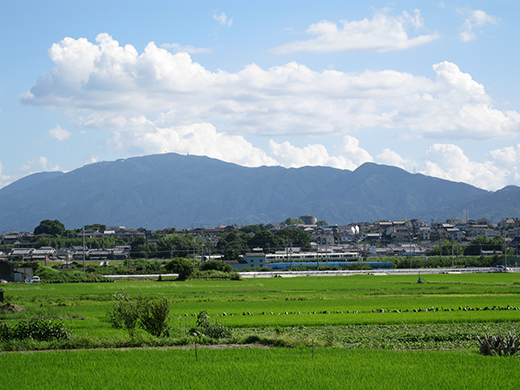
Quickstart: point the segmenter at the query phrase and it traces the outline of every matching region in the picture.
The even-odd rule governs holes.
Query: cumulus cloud
[[[110,142],[114,148],[127,150],[134,148],[148,154],[171,152],[185,154],[204,155],[224,161],[252,167],[267,165],[278,165],[277,161],[260,149],[255,147],[242,136],[230,135],[224,132],[218,132],[212,124],[206,123],[197,123],[185,126],[169,127],[159,127],[156,122],[150,121],[143,117],[132,119],[125,128],[114,133]]]
[[[21,166],[20,171],[26,173],[38,172],[43,171],[59,171],[60,169],[59,165],[54,165],[50,164],[47,158],[43,156],[40,156],[28,161]]]
[[[100,161],[98,156],[91,154],[87,156],[84,161],[84,165],[95,163]]]
[[[516,146],[511,146],[500,149],[493,150],[489,153],[491,157],[494,161],[496,165],[500,167],[503,172],[512,176],[515,181],[520,181],[520,143]]]
[[[177,43],[164,43],[159,47],[166,49],[171,49],[175,51],[176,52],[184,52],[192,54],[205,53],[210,53],[214,52],[212,48],[197,48],[190,45],[188,45],[184,46]]]
[[[476,35],[473,28],[483,26],[487,24],[491,24],[498,25],[500,18],[495,16],[489,15],[485,12],[481,10],[473,10],[468,12],[469,14],[461,28],[462,30],[459,36],[462,41],[467,42],[475,39]]]
[[[228,19],[227,15],[223,12],[219,15],[214,14],[213,16],[213,19],[218,21],[221,25],[224,25],[231,26],[234,18]]]
[[[415,167],[415,163],[412,160],[403,158],[397,153],[388,148],[385,148],[382,153],[376,156],[377,161],[389,165],[396,166],[403,169],[411,171]]]
[[[65,129],[61,128],[58,124],[55,128],[50,130],[47,134],[49,138],[58,140],[59,141],[64,141],[70,138],[71,133]]]
[[[126,132],[125,137],[137,137],[125,144],[133,143],[136,148],[154,144],[154,138],[171,145],[173,138],[165,129],[185,129],[209,125],[222,131],[221,143],[239,134],[275,135],[320,135],[329,134],[344,136],[363,129],[398,129],[414,136],[485,139],[513,137],[520,129],[520,114],[515,111],[505,111],[494,108],[490,96],[486,94],[484,87],[453,63],[445,62],[433,65],[434,79],[391,70],[348,73],[332,70],[315,71],[295,62],[265,70],[252,63],[234,74],[223,71],[211,72],[192,60],[186,51],[173,54],[151,42],[140,55],[132,45],[122,46],[107,34],[100,34],[94,44],[83,38],[78,39],[66,38],[52,46],[48,53],[56,66],[42,77],[21,99],[23,103],[49,108],[66,109],[79,126],[107,129],[112,132],[115,146],[122,131],[150,122],[152,136],[145,144],[141,144],[140,132]],[[273,163],[264,156],[255,160],[267,164]],[[277,147],[281,157],[290,152]],[[336,160],[337,166],[350,164]],[[324,153],[315,150],[316,159]]]
[[[478,187],[490,190],[500,189],[506,185],[509,172],[501,169],[491,161],[480,163],[472,161],[466,156],[461,148],[452,144],[433,144],[426,153],[426,165],[423,173],[432,176],[453,181],[469,183]]]
[[[412,16],[406,10],[400,16],[390,16],[388,8],[381,10],[376,10],[372,18],[359,21],[341,21],[340,28],[336,23],[324,20],[309,27],[306,31],[309,35],[316,36],[314,39],[290,42],[273,49],[276,54],[284,54],[301,51],[322,53],[363,50],[382,52],[407,49],[428,43],[441,37],[437,34],[422,35],[412,38],[408,36],[407,30],[412,29],[416,30],[423,27],[424,23],[419,10],[415,10]]]
[[[14,180],[8,175],[5,175],[3,172],[3,165],[0,161],[0,188],[1,188],[7,185]]]
[[[335,155],[330,155],[325,146],[320,144],[309,145],[302,148],[296,147],[288,142],[284,142],[280,144],[272,140],[269,143],[271,154],[282,166],[287,167],[318,166],[329,166],[341,169],[346,169],[353,170],[365,162],[374,161],[367,151],[359,147],[359,141],[353,137],[349,136],[345,136],[340,145],[335,148]]]

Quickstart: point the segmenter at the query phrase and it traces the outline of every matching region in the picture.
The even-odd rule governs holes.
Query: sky
[[[70,171],[90,163],[168,152],[202,155],[254,168],[262,165],[290,167],[317,165],[352,170],[366,162],[396,166],[411,172],[467,183],[491,191],[520,183],[520,78],[518,70],[520,51],[520,1],[474,1],[258,1],[106,1],[0,0],[0,188],[29,174],[42,171]]]

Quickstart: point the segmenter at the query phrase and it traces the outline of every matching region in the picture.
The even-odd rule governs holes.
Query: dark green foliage
[[[241,280],[241,275],[234,271],[226,272],[213,270],[201,271],[197,269],[190,275],[190,280]]]
[[[429,250],[428,255],[431,256],[437,256],[442,255],[446,256],[451,255],[457,256],[461,255],[464,251],[464,249],[460,243],[454,241],[447,240]]]
[[[311,243],[311,237],[310,233],[298,228],[285,228],[278,231],[275,235],[283,240],[286,245],[290,245],[296,247],[300,247],[302,251],[308,251],[312,250]]]
[[[31,339],[37,341],[66,340],[70,338],[71,332],[66,328],[61,320],[55,321],[48,320],[41,318],[35,318],[28,320],[23,320],[16,323],[13,326],[4,322],[0,324],[0,342],[4,342],[12,340],[20,340]]]
[[[185,257],[194,253],[194,248],[198,251],[200,250],[202,243],[200,237],[191,235],[181,234],[168,234],[159,239],[157,243],[157,248],[156,257],[165,258]],[[203,242],[206,254],[213,245],[209,242]]]
[[[174,258],[164,266],[168,271],[179,274],[178,279],[181,280],[185,280],[191,275],[195,268],[192,260],[184,258]]]
[[[113,327],[127,330],[130,335],[134,337],[136,329],[141,328],[154,336],[159,337],[165,333],[168,324],[169,306],[168,302],[166,298],[154,298],[144,297],[140,294],[134,297],[127,294],[123,287],[114,296],[113,310],[107,312],[109,320]]]
[[[276,235],[269,231],[265,230],[257,233],[252,237],[248,240],[247,244],[251,250],[254,248],[259,247],[264,249],[264,252],[279,250],[284,247],[284,239]]]
[[[204,262],[199,265],[199,270],[204,271],[214,270],[218,271],[227,272],[232,272],[233,269],[232,269],[231,265],[219,260],[209,260],[211,261]]]
[[[512,356],[520,351],[520,345],[516,336],[510,330],[508,338],[499,334],[496,336],[489,336],[487,333],[483,338],[477,337],[478,341],[480,350],[480,354],[485,355]]]
[[[35,274],[39,276],[41,280],[47,283],[64,283],[87,282],[113,282],[110,280],[101,275],[93,273],[88,272],[84,272],[77,270],[59,270],[46,266],[45,266],[38,269]]]
[[[288,217],[286,220],[281,222],[281,224],[288,225],[304,224],[303,220],[302,220],[299,218],[292,218]]]
[[[60,248],[64,248],[74,246],[81,246],[83,242],[82,238],[78,237],[76,232],[72,232],[70,236],[52,237],[42,237],[37,240],[35,244],[35,248],[39,248],[43,246],[50,246],[57,249]],[[111,248],[117,245],[127,245],[127,239],[119,237],[100,237],[98,238],[85,238],[85,244],[87,247],[95,249],[100,248]]]
[[[203,335],[212,338],[216,339],[229,338],[231,335],[231,330],[222,324],[218,323],[211,324],[210,317],[208,313],[204,310],[197,315],[197,327],[190,329],[190,333],[194,335]]]
[[[223,256],[223,260],[239,260],[240,258],[240,253],[238,250],[228,249],[224,254]]]
[[[482,236],[478,236],[472,240],[471,244],[467,246],[463,253],[466,255],[476,256],[481,255],[482,251],[504,251],[504,242],[502,236],[497,236],[491,239],[487,237]]]
[[[146,237],[135,237],[130,244],[131,248],[130,251],[130,256],[134,258],[148,258],[150,254],[151,251],[150,246]]]
[[[103,234],[106,229],[106,225],[97,223],[98,224],[85,225],[84,227],[85,229],[89,229],[93,230],[98,231]]]
[[[219,252],[225,254],[230,250],[235,251],[239,253],[246,253],[249,249],[247,242],[250,236],[244,233],[232,231],[232,232],[222,235],[216,247]]]
[[[34,235],[47,234],[54,236],[62,236],[65,232],[65,226],[60,221],[56,220],[52,221],[47,219],[40,222],[40,223],[34,230]]]
[[[163,297],[161,298],[146,298],[141,300],[141,304],[139,312],[139,316],[142,326],[146,331],[154,336],[159,337],[164,334],[167,328],[168,324],[169,307],[168,300]]]
[[[257,234],[260,232],[265,231],[268,229],[262,224],[258,224],[256,225],[246,225],[240,228],[239,230],[244,233],[252,233]]]

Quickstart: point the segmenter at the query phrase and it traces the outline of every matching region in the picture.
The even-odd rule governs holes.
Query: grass
[[[73,339],[60,342],[17,341],[0,345],[0,351],[46,350],[41,352],[0,353],[0,364],[3,373],[0,388],[85,389],[95,388],[114,389],[176,388],[191,389],[285,389],[302,388],[325,389],[418,389],[517,389],[520,378],[520,359],[479,356],[476,335],[520,332],[520,274],[423,275],[426,284],[419,285],[414,275],[280,278],[234,281],[132,282],[73,284],[10,284],[3,287],[6,300],[24,308],[24,312],[17,314],[0,314],[0,320],[14,320],[38,315],[48,318],[65,318],[65,324],[72,329]],[[105,313],[112,305],[112,296],[123,286],[129,294],[166,297],[170,304],[171,337],[158,339],[142,332],[132,338],[124,331],[111,328]],[[196,313],[206,309],[212,319],[233,328],[233,336],[225,340],[212,340],[202,336],[186,337],[186,330],[195,325]],[[240,348],[192,348],[195,343],[240,345]],[[266,348],[281,345],[289,348]],[[189,349],[173,346],[190,345]],[[131,349],[145,346],[151,349]]]
[[[106,389],[169,389],[173,388],[192,389],[293,389],[297,388],[328,389],[478,389],[517,389],[520,378],[519,359],[492,358],[462,351],[393,351],[307,348],[285,349],[222,349],[194,348],[190,349],[65,351],[35,353],[0,354],[0,363],[3,373],[0,389],[24,388],[81,389],[101,388]]]
[[[250,279],[239,281],[135,282],[73,284],[10,284],[5,287],[5,299],[23,307],[26,311],[20,315],[0,316],[0,319],[19,318],[41,315],[50,318],[72,318],[74,333],[98,336],[106,332],[113,332],[106,320],[106,310],[110,308],[113,295],[122,285],[130,295],[142,292],[143,296],[165,296],[169,301],[173,318],[190,315],[206,310],[216,320],[234,328],[346,325],[377,324],[401,324],[514,322],[520,318],[520,312],[516,310],[477,310],[496,307],[520,306],[520,274],[470,274],[466,275],[427,275],[425,284],[418,285],[416,276],[406,275],[379,276],[361,275],[342,277],[275,278],[258,280]],[[425,312],[433,307],[438,311]],[[464,311],[468,307],[475,310]]]

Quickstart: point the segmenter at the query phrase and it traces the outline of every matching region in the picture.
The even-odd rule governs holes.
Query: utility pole
[[[83,225],[82,234],[82,239],[83,249],[82,247],[83,255],[83,272],[85,272],[85,229]]]
[[[453,254],[453,240],[451,243],[451,267],[454,268],[455,268],[455,256]]]

